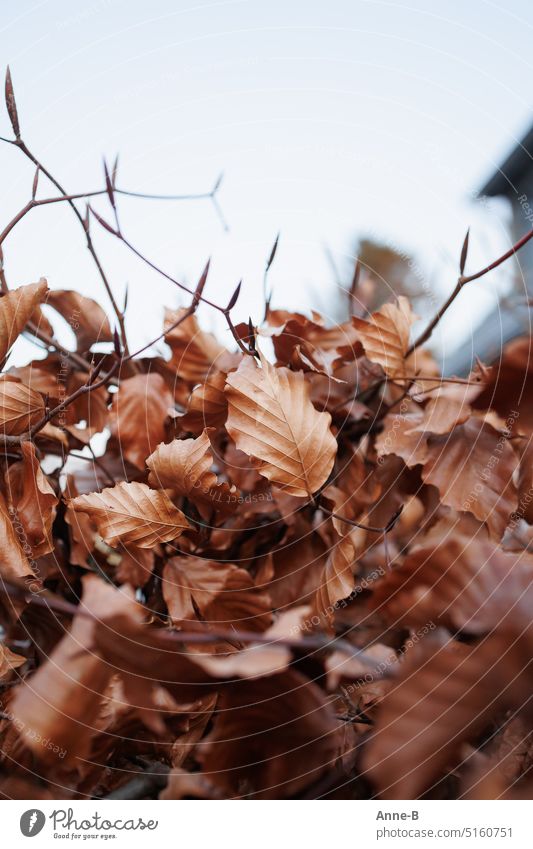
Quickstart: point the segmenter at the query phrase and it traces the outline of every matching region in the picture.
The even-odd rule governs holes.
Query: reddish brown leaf
[[[114,395],[110,419],[110,429],[126,459],[139,468],[144,468],[146,459],[165,438],[165,421],[173,405],[172,397],[162,377],[157,374],[140,374],[122,381],[118,392]]]
[[[111,546],[133,544],[141,548],[152,548],[159,543],[176,539],[190,526],[182,512],[173,505],[165,490],[154,491],[144,484],[133,482],[117,484],[114,488],[106,488],[102,492],[78,496],[70,501],[69,505],[72,510],[87,514],[95,523],[102,538]]]
[[[254,458],[257,471],[283,490],[297,497],[308,497],[318,490],[328,477],[333,465],[337,446],[330,429],[330,414],[317,412],[309,399],[308,388],[302,374],[291,372],[283,368],[276,369],[263,358],[260,369],[250,357],[243,359],[238,371],[228,375],[226,390],[229,407],[227,429],[239,449]]]
[[[12,346],[33,314],[35,309],[45,298],[48,288],[46,280],[42,278],[39,283],[26,285],[5,294],[0,298],[0,362],[4,361]]]

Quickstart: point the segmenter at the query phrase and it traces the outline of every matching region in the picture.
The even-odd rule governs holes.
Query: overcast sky
[[[195,281],[209,255],[214,259],[207,291],[214,300],[225,301],[241,277],[245,280],[236,319],[261,318],[261,271],[277,230],[281,231],[280,249],[272,274],[275,306],[331,308],[336,295],[323,245],[329,246],[340,269],[346,265],[356,236],[375,236],[416,255],[419,279],[435,288],[437,302],[451,287],[466,226],[472,225],[471,271],[508,246],[506,206],[497,203],[483,210],[473,200],[476,190],[528,128],[532,116],[531,81],[533,6],[529,0],[439,0],[391,0],[231,0],[213,3],[177,0],[99,0],[92,2],[3,0],[0,55],[11,67],[25,141],[73,192],[101,186],[101,157],[120,154],[119,186],[158,193],[208,191],[221,171],[225,172],[219,198],[231,230],[225,233],[208,202],[162,203],[120,199],[123,230],[139,248],[173,274]],[[46,276],[52,288],[73,287],[106,303],[79,230],[65,206],[34,210],[5,243],[7,280],[13,287]],[[159,331],[163,305],[179,303],[177,290],[141,265],[105,233],[98,234],[98,243],[118,297],[130,286],[128,326],[135,345],[147,341]],[[0,154],[2,227],[28,199],[34,171],[17,150],[2,144]],[[493,303],[504,272],[464,292],[446,327],[446,345],[452,347]],[[0,117],[0,134],[11,134],[5,113]],[[214,321],[213,314],[202,313],[207,325]]]

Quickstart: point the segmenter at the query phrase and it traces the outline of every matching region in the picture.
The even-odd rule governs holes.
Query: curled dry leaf
[[[17,654],[13,652],[6,646],[0,643],[0,681],[4,682],[12,676],[13,671],[25,664],[27,659],[23,656]]]
[[[0,379],[0,426],[1,432],[10,436],[26,433],[44,416],[45,407],[42,395],[10,376],[3,375]]]
[[[180,422],[183,431],[199,435],[206,427],[214,427],[219,428],[224,425],[227,417],[227,402],[224,392],[226,373],[219,371],[212,371],[201,385],[194,389],[189,398],[187,409]]]
[[[371,315],[369,320],[353,317],[352,322],[358,333],[368,359],[381,365],[386,375],[391,378],[401,378],[406,374],[405,359],[410,344],[410,330],[415,318],[408,300],[404,296],[400,296],[396,304],[386,304]]]
[[[253,580],[247,571],[232,564],[224,564],[195,557],[174,557],[169,560],[164,568],[163,577],[163,595],[172,619],[177,622],[196,619],[194,608],[199,610],[203,619],[209,624],[218,623],[228,628],[234,627],[246,630],[264,630],[271,622],[271,606],[269,597],[255,587]]]
[[[46,279],[41,279],[38,283],[22,286],[3,295],[0,299],[0,362],[4,361],[12,346],[26,325],[37,305],[43,302],[48,290]]]
[[[145,484],[134,482],[128,483],[122,482],[111,488],[107,488],[99,492],[78,496],[69,502],[70,509],[87,514],[95,523],[101,537],[111,546],[133,543],[140,548],[152,548],[157,544],[177,539],[190,525],[182,512],[176,508],[164,490],[152,490]]]
[[[144,468],[146,459],[165,438],[165,421],[173,405],[172,396],[160,374],[140,374],[122,381],[119,390],[114,396],[111,410],[110,429],[126,459],[139,468]]]
[[[271,310],[268,315],[268,325],[260,330],[261,335],[271,338],[276,356],[280,364],[289,365],[295,356],[299,360],[302,354],[316,367],[315,359],[330,373],[330,365],[340,349],[349,350],[352,356],[363,353],[357,338],[357,334],[350,322],[326,328],[323,318],[314,311],[311,319],[301,314],[287,312],[283,310]]]
[[[412,432],[426,433],[428,432],[437,435],[447,434],[457,426],[464,423],[470,418],[472,411],[470,407],[463,398],[458,399],[449,397],[441,392],[435,397],[431,397],[426,405],[421,421],[414,426]]]
[[[62,416],[65,425],[74,425],[83,421],[86,429],[91,435],[103,431],[108,421],[108,392],[104,386],[90,392],[81,395],[67,407]],[[87,373],[73,372],[69,378],[68,387],[69,393],[73,393],[87,382]]]
[[[347,536],[338,540],[333,546],[326,562],[323,574],[314,599],[314,608],[317,614],[328,622],[332,621],[336,603],[349,596],[354,588],[354,578],[353,574],[355,554],[354,546]]]
[[[330,706],[318,687],[296,671],[291,671],[250,682],[243,682],[224,693],[217,708],[218,716],[215,728],[207,739],[207,748],[202,756],[203,771],[213,784],[229,794],[264,799],[289,797],[311,783],[331,767],[339,752],[340,744],[339,726]]]
[[[207,429],[196,439],[175,440],[168,444],[161,444],[151,456],[147,458],[146,464],[150,471],[148,480],[151,486],[170,489],[177,494],[188,498],[201,508],[207,508],[207,516],[215,509],[230,513],[237,503],[236,489],[224,482],[219,483],[216,475],[211,469],[213,462],[212,450]]]
[[[31,550],[31,555],[34,560],[54,550],[52,527],[56,514],[58,499],[52,487],[43,472],[36,454],[35,446],[28,441],[21,444],[22,460],[10,466],[6,474],[6,483],[10,504],[13,514],[24,530],[25,540]]]
[[[479,520],[485,522],[495,539],[501,539],[511,514],[517,508],[517,492],[513,477],[518,464],[516,455],[505,434],[499,432],[491,425],[478,418],[470,418],[467,422],[454,428],[449,435],[429,437],[422,475],[425,482],[436,487],[439,491],[442,503],[457,510],[470,512]]]
[[[0,574],[4,580],[16,581],[25,578],[35,578],[29,559],[32,555],[31,548],[25,539],[24,527],[17,519],[16,513],[12,507],[8,507],[4,496],[0,492]]]
[[[226,428],[239,449],[252,457],[258,472],[286,492],[297,497],[309,497],[325,483],[332,469],[337,449],[336,441],[330,429],[331,418],[329,414],[315,410],[309,398],[309,390],[302,373],[295,373],[283,368],[274,368],[262,357],[260,369],[251,357],[243,359],[237,371],[228,375],[226,389],[229,410]]]
[[[228,352],[216,339],[213,335],[201,330],[194,315],[188,317],[173,329],[167,329],[185,313],[186,309],[182,308],[175,311],[165,310],[164,328],[166,332],[165,340],[172,350],[171,364],[178,376],[185,380],[192,386],[209,379],[209,373],[221,367]]]
[[[84,296],[73,290],[50,290],[45,302],[61,315],[73,332],[77,341],[77,349],[81,351],[89,350],[94,343],[103,342],[113,342],[113,335],[108,318],[100,305],[90,297]]]
[[[95,726],[104,693],[114,671],[92,650],[95,630],[102,627],[101,618],[118,612],[134,621],[139,621],[140,611],[125,591],[118,592],[95,576],[86,576],[83,581],[84,589],[79,615],[75,617],[71,627],[57,645],[46,662],[17,689],[10,706],[13,722],[25,744],[39,761],[63,764],[86,755]],[[50,745],[43,745],[43,741],[48,741]]]

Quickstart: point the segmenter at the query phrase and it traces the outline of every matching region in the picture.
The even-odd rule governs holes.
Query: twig
[[[207,263],[194,292],[191,304],[181,316],[164,329],[162,333],[133,353],[124,358],[122,362],[124,363],[129,361],[136,357],[165,337],[173,330],[184,322],[194,314],[199,304],[209,271],[210,263],[210,259]]]
[[[63,194],[59,196],[41,199],[31,198],[13,218],[6,226],[0,235],[0,244],[3,243],[9,234],[20,221],[32,210],[39,207],[53,204],[91,198],[104,195],[108,191],[105,189],[90,191],[67,195]],[[152,195],[140,193],[114,188],[113,190],[115,194],[136,198],[179,201],[184,200],[206,199],[214,197],[212,192],[186,195]]]
[[[116,361],[108,372],[98,382],[96,379],[106,360],[102,359],[96,368],[92,370],[86,383],[84,384],[62,401],[54,408],[47,411],[37,423],[32,426],[30,430],[25,433],[13,436],[5,434],[0,435],[2,442],[7,445],[16,445],[31,439],[49,422],[57,415],[62,412],[71,404],[81,396],[97,389],[106,384],[118,368],[120,361]]]
[[[266,262],[263,277],[263,296],[265,307],[264,312],[263,321],[267,321],[270,310],[270,306],[272,297],[272,288],[267,294],[267,284],[269,272],[276,255],[279,243],[280,233],[278,232],[268,258]]]
[[[356,658],[370,668],[376,669],[376,660],[367,655],[364,650],[356,648],[345,640],[339,637],[318,634],[309,636],[273,638],[264,633],[242,630],[228,631],[221,629],[200,632],[195,630],[191,632],[162,629],[151,630],[151,634],[157,634],[158,643],[163,648],[176,649],[184,644],[195,645],[207,645],[215,643],[234,643],[236,639],[243,643],[250,644],[287,647],[296,650],[300,649],[341,651],[349,657]],[[3,580],[0,584],[0,593],[5,593],[8,597],[21,600],[33,605],[72,617],[79,616],[93,620],[100,625],[105,624],[105,620],[95,615],[81,604],[77,606],[56,596],[31,593],[25,587],[10,581]]]
[[[533,238],[533,228],[525,234],[507,251],[497,259],[476,273],[466,276],[461,272],[456,285],[454,289],[446,301],[440,308],[425,329],[407,351],[406,357],[413,353],[417,348],[426,343],[431,336],[435,328],[461,291],[465,285],[482,277],[499,266],[514,255],[526,244]],[[461,257],[461,264],[463,267],[466,260],[464,248]],[[468,244],[465,239],[465,244]]]
[[[377,527],[361,523],[348,518],[329,510],[322,505],[320,505],[320,510],[333,518],[337,519],[354,527],[375,533],[385,534],[392,530],[403,510],[403,506],[400,507],[393,515],[385,527]]]
[[[67,456],[68,456],[83,460],[87,462],[94,463],[104,474],[108,482],[112,486],[116,485],[116,480],[97,456],[95,455],[94,450],[89,443],[87,447],[91,453],[91,457],[89,457],[71,450]]]
[[[118,322],[123,346],[126,354],[128,350],[124,319],[123,314],[119,308],[112,291],[109,281],[94,247],[91,236],[88,222],[86,222],[76,206],[73,200],[71,200],[69,194],[58,181],[28,148],[24,141],[20,138],[13,142],[24,154],[56,187],[67,200],[67,202],[73,211],[85,234],[87,247],[92,257],[105,288]]]
[[[117,223],[115,227],[110,224],[97,213],[92,207],[88,206],[90,212],[104,229],[124,244],[134,255],[155,272],[159,274],[182,290],[194,297],[196,293],[186,285],[169,274],[147,257],[138,249],[125,237]],[[235,304],[236,296],[240,290],[240,282],[235,292],[230,301],[226,307],[219,305],[201,294],[198,300],[219,312],[223,315],[236,343],[242,352],[251,356],[257,356],[256,352],[247,348],[239,336],[231,318],[231,310]]]
[[[90,371],[90,363],[76,352],[71,351],[63,346],[54,338],[39,329],[33,322],[29,321],[26,326],[29,332],[49,347],[54,348],[61,353],[64,357],[69,359],[73,364],[85,371]]]

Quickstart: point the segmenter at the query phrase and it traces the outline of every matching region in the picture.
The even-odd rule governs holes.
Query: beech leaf
[[[42,303],[48,291],[46,279],[41,279],[38,283],[30,284],[8,292],[0,298],[0,362],[4,361],[12,346],[34,313],[37,306]]]
[[[227,376],[226,393],[229,408],[227,429],[239,449],[253,458],[257,471],[286,492],[300,498],[309,497],[325,483],[332,469],[337,447],[330,429],[331,419],[329,413],[317,412],[309,398],[309,390],[303,375],[284,368],[275,368],[262,357],[260,369],[251,357],[245,357],[237,370]]]
[[[159,543],[167,542],[178,538],[190,525],[182,512],[174,506],[165,490],[152,490],[147,485],[135,482],[129,483],[122,482],[111,488],[107,488],[99,492],[77,496],[69,502],[69,507],[76,512],[85,513],[94,521],[103,540],[110,545],[133,543],[140,548],[152,548]]]
[[[400,296],[396,304],[386,304],[371,315],[369,320],[353,317],[352,322],[358,332],[368,359],[381,365],[386,375],[392,378],[402,377],[405,373],[405,358],[409,347],[410,331],[414,318],[409,301],[404,296]]]

